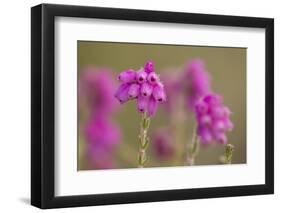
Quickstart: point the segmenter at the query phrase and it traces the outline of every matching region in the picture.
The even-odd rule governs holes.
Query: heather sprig
[[[211,82],[210,77],[202,60],[192,60],[188,65],[185,71],[186,82],[185,84],[184,79],[181,87],[185,89],[187,96],[187,105],[189,109],[195,113],[196,123],[195,134],[189,146],[188,144],[188,155],[186,160],[188,165],[193,165],[196,157],[199,151],[200,144],[205,145],[210,144],[214,142],[225,145],[227,148],[228,144],[229,146],[226,134],[227,132],[232,130],[234,126],[230,119],[231,112],[229,108],[224,105],[222,96],[215,93],[211,90]]]
[[[160,80],[159,76],[155,72],[154,64],[152,61],[148,61],[143,68],[136,71],[132,69],[129,69],[119,74],[118,79],[121,84],[117,90],[115,96],[119,101],[122,105],[128,101],[133,100],[137,100],[137,107],[138,111],[142,114],[141,125],[140,123],[139,142],[140,145],[139,150],[139,154],[138,161],[139,167],[144,167],[146,160],[147,162],[146,150],[149,143],[149,139],[147,135],[151,118],[156,114],[159,104],[166,101],[166,95],[163,84]]]

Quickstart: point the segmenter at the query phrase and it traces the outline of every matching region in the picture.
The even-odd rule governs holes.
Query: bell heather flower
[[[138,167],[143,168],[147,160],[146,150],[149,142],[149,139],[147,134],[150,124],[150,118],[155,116],[158,108],[158,104],[166,101],[166,95],[164,87],[154,69],[154,65],[152,61],[148,61],[143,68],[133,73],[132,70],[123,72],[119,75],[119,79],[122,83],[116,92],[115,96],[120,102],[122,104],[130,100],[135,99],[137,100],[137,109],[142,115],[140,126],[139,137],[138,135],[139,142],[138,163]]]
[[[216,94],[208,94],[196,102],[195,107],[196,119],[198,124],[198,128],[197,133],[199,136],[202,144],[209,144],[214,141],[221,144],[227,144],[227,140],[226,133],[227,131],[231,131],[233,129],[233,125],[230,119],[230,112],[229,108],[223,105],[223,99],[220,95]]]
[[[147,112],[148,110],[148,115],[151,117],[155,116],[156,112],[158,108],[158,102],[151,96],[148,101]]]
[[[142,69],[141,69],[137,71],[136,74],[136,79],[139,84],[145,83],[146,81],[147,76],[148,74]]]
[[[131,98],[136,98],[139,94],[140,85],[136,83],[132,83],[129,87],[128,94],[130,99]]]
[[[139,111],[139,112],[143,113],[147,111],[148,104],[149,98],[145,97],[144,97],[140,95],[137,100],[137,107]]]
[[[150,97],[154,89],[152,85],[149,83],[146,82],[141,85],[141,89],[140,92],[141,90],[141,95],[145,97]]]
[[[148,61],[143,68],[137,71],[133,71],[132,69],[124,71],[120,74],[118,78],[122,83],[115,94],[115,96],[122,104],[130,100],[135,99],[137,100],[137,107],[140,113],[148,113],[149,117],[153,117],[156,113],[158,106],[158,104],[166,101],[166,95],[163,84],[160,81],[159,76],[155,73],[154,69],[154,65],[152,61]]]
[[[210,93],[210,79],[208,74],[205,68],[203,61],[199,60],[200,59],[195,59],[190,62],[187,67],[185,72],[185,76],[186,76],[183,81],[187,81],[187,83],[183,82],[183,87],[187,90],[188,96],[187,101],[187,105],[192,111],[194,108],[194,106],[198,99]]]
[[[152,73],[149,73],[147,78],[148,82],[152,85],[156,85],[157,83],[158,81],[159,83],[159,78],[157,74],[154,72],[150,72]]]
[[[115,94],[115,97],[121,102],[119,103],[124,103],[128,101],[130,98],[130,97],[129,93],[130,87],[131,85],[128,83],[123,83],[123,85],[122,83]],[[132,92],[130,92],[130,93],[132,96]]]
[[[119,80],[120,81],[124,83],[128,83],[134,81],[136,78],[136,74],[134,70],[130,69],[128,70],[123,72],[119,74],[118,78]]]
[[[166,101],[166,94],[164,90],[162,85],[160,84],[158,84],[154,87],[153,92],[153,96],[155,99],[156,100],[159,102],[163,102]]]

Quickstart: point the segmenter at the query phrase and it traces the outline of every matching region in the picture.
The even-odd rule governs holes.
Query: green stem
[[[200,147],[198,134],[197,136],[197,127],[195,127],[194,130],[192,140],[190,144],[188,145],[187,150],[186,165],[187,165],[191,166],[195,164],[195,159],[198,154]]]
[[[143,168],[145,165],[145,164],[147,161],[146,149],[147,149],[149,143],[149,139],[147,135],[147,134],[149,127],[150,123],[150,119],[151,118],[147,117],[146,113],[143,113],[140,125],[139,141],[139,145],[138,162],[138,166],[139,168]]]

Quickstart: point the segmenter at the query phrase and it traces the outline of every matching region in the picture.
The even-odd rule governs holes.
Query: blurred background
[[[234,129],[227,133],[229,143],[235,146],[232,163],[237,164],[246,163],[246,48],[211,47],[172,45],[146,44],[99,42],[84,41],[78,41],[78,79],[79,83],[78,102],[79,133],[78,142],[78,170],[121,168],[135,168],[138,164],[138,151],[139,143],[138,138],[141,116],[136,108],[136,101],[130,101],[122,105],[114,98],[114,94],[118,87],[119,83],[117,79],[119,73],[130,68],[137,70],[144,66],[147,61],[153,60],[156,71],[160,76],[161,80],[172,80],[180,77],[187,64],[193,59],[201,59],[205,64],[211,79],[212,90],[224,97],[224,104],[229,107],[232,112],[231,119],[234,125]],[[196,123],[194,113],[188,110],[182,97],[180,95],[176,101],[172,98],[175,109],[171,110],[166,105],[160,105],[156,116],[152,119],[148,134],[151,139],[147,152],[148,159],[145,167],[178,166],[184,166],[184,160],[187,150],[187,146],[191,141]],[[221,163],[219,159],[224,153],[225,147],[215,143],[207,146],[201,146],[200,151],[195,161],[195,165],[215,165]],[[101,140],[105,146],[91,146],[90,140]],[[99,106],[92,101],[104,100],[104,106]]]

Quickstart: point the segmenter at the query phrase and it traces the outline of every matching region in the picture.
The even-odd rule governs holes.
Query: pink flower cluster
[[[203,61],[197,59],[191,61],[188,65],[185,72],[185,79],[188,81],[184,84],[183,82],[183,88],[186,88],[187,94],[187,106],[193,111],[195,111],[198,128],[197,133],[199,136],[202,144],[209,144],[214,141],[215,141],[221,144],[227,144],[227,139],[226,132],[233,130],[233,125],[230,119],[230,112],[229,108],[223,105],[223,97],[219,95],[212,92],[211,89],[210,77],[204,65]]]
[[[154,66],[153,62],[149,61],[145,65],[145,67],[137,71],[130,69],[123,72],[119,74],[118,78],[121,84],[116,93],[115,92],[115,96],[122,104],[130,100],[137,99],[137,107],[139,112],[143,113],[147,112],[150,117],[154,116],[158,108],[158,104],[166,101],[166,95],[163,84],[160,81],[159,77],[154,70]]]
[[[233,129],[233,125],[230,119],[230,112],[229,108],[223,105],[223,99],[220,95],[214,94],[210,94],[205,96],[201,99],[197,101],[195,105],[195,109],[196,117],[198,124],[198,134],[200,138],[201,143],[206,144],[210,144],[213,140],[221,144],[227,144],[227,137],[225,133]]]
[[[94,69],[90,67],[82,71],[81,77],[79,83],[79,98],[84,99],[89,110],[89,118],[84,127],[84,132],[86,143],[86,154],[92,167],[96,169],[103,169],[114,168],[113,151],[120,142],[121,132],[118,126],[114,124],[111,119],[112,115],[118,107],[118,103],[114,97],[114,94],[116,87],[113,76],[111,71],[106,69]],[[80,105],[81,100],[79,100]]]
[[[200,59],[195,59],[190,62],[187,67],[185,73],[186,77],[182,78],[184,82],[183,83],[183,87],[186,87],[185,91],[188,93],[187,104],[188,107],[193,110],[196,102],[202,97],[206,95],[210,92],[210,80],[209,75],[205,68],[203,61],[199,60]]]

